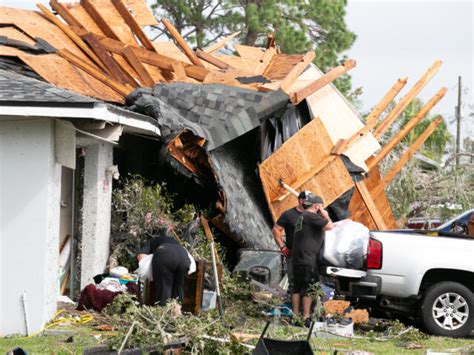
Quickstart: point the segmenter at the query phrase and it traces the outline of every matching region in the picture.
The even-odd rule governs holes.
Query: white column
[[[113,164],[113,146],[108,143],[103,142],[85,146],[84,186],[82,216],[82,245],[81,274],[81,289],[93,282],[93,277],[98,274],[104,272],[109,254],[111,210],[112,180],[112,176],[106,173],[106,169]]]

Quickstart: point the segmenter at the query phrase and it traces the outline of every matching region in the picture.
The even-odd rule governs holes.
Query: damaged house
[[[234,44],[236,56],[218,52],[235,36],[231,36],[206,49],[192,50],[168,20],[161,20],[175,42],[150,42],[141,27],[159,24],[142,1],[130,0],[89,0],[68,4],[53,0],[49,3],[57,15],[39,4],[39,12],[2,8],[0,15],[0,77],[3,81],[1,121],[2,250],[1,281],[22,280],[15,288],[1,294],[0,331],[4,333],[25,332],[21,299],[26,289],[29,306],[37,312],[29,317],[34,332],[54,313],[58,280],[59,249],[67,243],[66,236],[81,242],[81,287],[89,282],[92,276],[104,270],[109,251],[111,178],[116,172],[112,158],[113,145],[123,144],[126,133],[158,138],[156,157],[176,174],[205,195],[212,212],[211,224],[238,245],[259,249],[275,249],[270,227],[280,213],[296,203],[294,191],[309,190],[322,196],[334,220],[350,217],[372,229],[387,229],[397,227],[384,189],[442,120],[435,120],[384,177],[379,170],[381,160],[416,126],[447,91],[444,87],[404,126],[382,147],[378,141],[389,127],[439,70],[442,62],[436,61],[390,112],[380,119],[383,112],[407,83],[407,79],[398,79],[365,120],[330,82],[357,66],[352,59],[324,74],[313,65],[314,51],[299,55],[282,54],[271,40],[265,49]],[[71,191],[81,185],[77,210],[68,211],[78,200]],[[12,267],[18,259],[25,260],[23,268]],[[81,219],[80,231],[70,219]],[[40,272],[40,277],[31,274],[30,265]],[[36,246],[36,251],[25,250],[24,245]],[[127,160],[134,160],[132,148]]]

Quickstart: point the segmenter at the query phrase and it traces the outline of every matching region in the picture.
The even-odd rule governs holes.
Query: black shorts
[[[294,265],[293,268],[294,282],[292,294],[297,294],[306,295],[308,294],[310,285],[318,281],[319,277],[318,271],[316,267],[308,265]]]

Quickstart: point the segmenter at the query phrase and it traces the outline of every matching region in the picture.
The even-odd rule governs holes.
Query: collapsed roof
[[[447,88],[443,88],[382,148],[378,140],[439,69],[441,62],[437,61],[385,117],[379,122],[380,116],[408,81],[400,78],[364,120],[330,82],[356,67],[355,61],[349,60],[324,74],[313,65],[314,50],[302,55],[283,55],[271,40],[265,49],[234,44],[237,55],[225,55],[218,52],[237,35],[232,35],[206,49],[192,50],[169,21],[161,20],[175,42],[151,42],[141,27],[159,24],[141,0],[82,0],[78,3],[66,4],[53,0],[49,3],[58,16],[40,4],[40,12],[3,8],[0,14],[0,67],[40,78],[59,87],[112,103],[121,104],[155,119],[166,141],[165,159],[181,174],[204,186],[211,180],[219,190],[212,223],[224,233],[243,245],[258,248],[274,248],[270,227],[282,211],[296,204],[295,191],[310,190],[322,196],[332,215],[337,219],[350,217],[374,229],[394,228],[396,224],[384,188],[442,121],[435,120],[384,177],[379,173],[379,162],[393,149],[445,94]]]

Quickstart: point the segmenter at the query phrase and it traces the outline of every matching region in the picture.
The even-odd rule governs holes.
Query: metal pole
[[[462,89],[461,76],[459,76],[458,79],[458,102],[456,114],[457,118],[457,122],[456,143],[456,148],[455,152],[456,156],[456,166],[458,167],[460,162],[460,158],[459,153],[460,155],[461,137],[461,109],[462,93]]]

